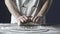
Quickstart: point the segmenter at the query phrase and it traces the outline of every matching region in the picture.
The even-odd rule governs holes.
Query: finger
[[[33,20],[33,22],[36,22],[36,19],[39,17],[36,16]]]
[[[37,17],[36,22],[38,22],[39,18],[38,19]]]
[[[22,22],[23,22],[21,15],[18,19],[19,20]]]
[[[31,19],[32,21],[34,18],[34,16],[32,16]]]
[[[24,22],[26,20],[22,17],[24,16],[21,16],[17,19],[20,20],[22,22]]]
[[[27,20],[29,18],[27,16],[23,16],[23,18]]]
[[[23,17],[21,16],[17,18],[19,20]]]
[[[27,20],[24,18],[21,19],[26,22]]]
[[[23,19],[18,19],[22,22],[24,22]]]

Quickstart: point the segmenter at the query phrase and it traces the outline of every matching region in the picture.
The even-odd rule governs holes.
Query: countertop
[[[60,25],[51,26],[39,26],[38,29],[40,27],[40,29],[34,30],[24,30],[20,28],[22,27],[20,27],[15,24],[2,24],[1,22],[0,27],[0,34],[60,34]]]

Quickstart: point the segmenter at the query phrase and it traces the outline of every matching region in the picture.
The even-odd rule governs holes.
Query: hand
[[[26,16],[20,16],[17,18],[18,24],[19,26],[20,24],[21,23],[25,23],[28,19],[28,17]]]
[[[34,16],[36,17],[31,17],[31,20],[35,23],[41,20],[43,18],[39,16]]]

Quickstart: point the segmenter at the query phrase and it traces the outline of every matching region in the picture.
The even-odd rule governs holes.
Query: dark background
[[[6,6],[5,5],[4,0],[0,0],[0,23],[4,23],[8,22],[6,23],[10,22],[10,14]]]
[[[52,6],[51,7],[47,13],[46,16],[46,21],[47,25],[56,25],[60,24],[60,7],[59,3],[60,5],[60,0],[53,0]],[[10,23],[11,17],[10,19],[11,15],[8,10],[6,6],[5,5],[4,0],[0,0],[0,23]]]

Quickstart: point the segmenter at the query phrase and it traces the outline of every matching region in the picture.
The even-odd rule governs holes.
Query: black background
[[[0,23],[4,23],[8,22],[6,23],[10,22],[10,14],[6,6],[5,7],[5,3],[4,0],[0,0]]]
[[[46,23],[49,25],[53,24],[52,25],[60,24],[60,0],[53,0],[52,6],[51,7],[47,13],[46,16]],[[10,23],[11,17],[10,19],[11,15],[8,10],[6,6],[5,5],[4,0],[0,0],[0,23]]]

